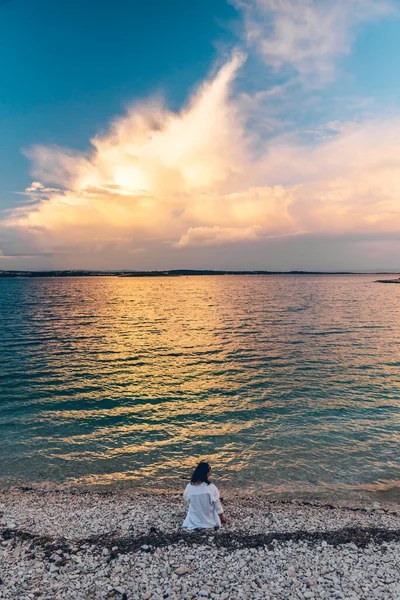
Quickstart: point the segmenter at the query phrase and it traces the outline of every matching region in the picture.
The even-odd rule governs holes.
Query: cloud
[[[25,191],[35,198],[36,203],[15,209],[3,222],[2,231],[3,248],[10,254],[65,254],[72,251],[88,253],[117,253],[143,251],[143,243],[163,244],[177,249],[261,240],[278,236],[364,234],[385,236],[400,229],[400,119],[359,124],[327,124],[332,135],[316,138],[313,144],[304,145],[291,138],[274,144],[256,159],[246,149],[247,139],[227,92],[234,72],[230,63],[228,79],[226,68],[206,85],[182,114],[176,115],[157,109],[154,115],[139,108],[113,124],[109,134],[95,141],[92,155],[75,157],[75,167],[71,167],[71,154],[67,151],[65,166],[62,151],[30,153],[36,160],[34,171],[46,180],[68,188],[47,187],[36,181]],[[221,114],[217,122],[208,122],[208,111]],[[55,169],[48,171],[50,157],[55,161]],[[219,128],[218,140],[214,139],[215,128]],[[255,180],[259,185],[248,185]]]
[[[282,232],[297,233],[297,227],[290,213],[291,207],[295,200],[295,187],[269,186],[247,187],[244,191],[227,194],[211,193],[194,198],[187,206],[183,215],[186,220],[192,223],[207,224],[212,223],[219,228],[228,228],[234,232],[241,227],[246,233],[258,229],[258,235],[267,236],[278,234]],[[262,163],[257,168],[263,170]],[[251,170],[250,162],[247,169]]]
[[[80,154],[70,150],[40,146],[33,148],[26,153],[33,163],[32,171],[37,180],[24,192],[32,197],[34,205],[18,207],[3,222],[3,228],[31,232],[30,238],[38,241],[38,251],[50,245],[57,252],[68,246],[91,248],[102,240],[121,238],[129,244],[150,238],[158,239],[170,236],[174,239],[181,237],[182,225],[176,217],[192,199],[213,189],[227,190],[241,173],[244,160],[243,135],[239,115],[228,99],[230,85],[244,58],[236,53],[231,60],[221,68],[215,76],[201,86],[189,103],[179,114],[171,113],[157,100],[133,106],[127,115],[114,121],[107,134],[92,140],[92,151],[87,154]]]
[[[292,69],[303,75],[316,75],[320,78],[331,78],[336,58],[349,53],[358,26],[364,22],[387,16],[395,11],[395,2],[382,0],[234,0],[234,4],[243,12],[244,17],[246,42],[250,48],[256,48],[266,64],[278,71],[287,68]]]
[[[236,77],[246,60],[239,51],[196,90],[182,111],[172,113],[158,97],[134,104],[125,115],[114,120],[107,131],[91,140],[91,149],[86,154],[57,147],[35,146],[26,153],[32,162],[33,183],[22,193],[31,200],[8,212],[0,223],[0,250],[6,256],[42,256],[69,267],[83,266],[82,257],[87,256],[86,268],[145,267],[148,256],[154,256],[153,268],[171,268],[177,264],[177,257],[185,255],[195,264],[196,257],[216,246],[248,248],[257,269],[261,255],[253,248],[270,248],[281,240],[298,251],[300,241],[315,240],[351,238],[376,245],[391,240],[390,252],[400,228],[400,118],[340,122],[329,121],[306,138],[295,131],[258,137],[259,122],[273,130],[276,115],[269,115],[263,99],[272,96],[278,103],[283,86],[274,86],[251,106],[255,109],[253,124],[249,126],[246,96],[235,91]],[[356,5],[365,9],[364,18],[380,13],[374,1],[355,0],[348,9],[340,3],[260,0],[256,3],[241,2],[243,11],[270,11],[272,28],[268,58],[277,69],[290,62],[303,73],[309,68],[322,69],[322,64],[317,61],[319,33],[311,43],[300,41],[311,36],[324,14],[332,29],[320,54],[326,68],[334,56],[334,46],[341,36],[350,43]],[[299,7],[300,22],[288,9]],[[342,11],[343,24],[336,14],[339,6]],[[310,250],[307,261],[315,261]],[[382,2],[380,11],[389,10]]]
[[[190,227],[186,233],[179,240],[176,245],[177,247],[194,246],[212,246],[229,243],[257,240],[258,236],[256,227],[241,228],[225,227],[216,226],[210,227]]]

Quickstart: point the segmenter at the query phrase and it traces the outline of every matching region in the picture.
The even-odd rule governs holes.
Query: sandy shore
[[[186,511],[181,495],[139,493],[132,491],[104,493],[31,489],[10,489],[0,493],[0,598],[43,599],[67,599],[114,598],[118,600],[213,598],[224,600],[233,600],[326,598],[400,600],[400,506],[374,503],[356,506],[301,502],[272,501],[264,497],[238,497],[232,492],[223,492],[226,513],[232,521],[218,532],[186,533],[179,529]]]

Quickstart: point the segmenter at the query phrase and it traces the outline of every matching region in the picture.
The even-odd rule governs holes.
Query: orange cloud
[[[212,227],[190,227],[186,233],[179,240],[176,245],[177,247],[194,246],[211,246],[235,242],[252,241],[257,240],[258,236],[257,231],[257,227],[240,228],[228,227],[221,227],[216,225]]]
[[[4,254],[13,254],[17,241],[21,253],[42,254],[77,252],[144,252],[145,244],[153,243],[180,249],[197,246],[257,241],[271,237],[305,234],[345,234],[400,232],[400,119],[337,127],[335,134],[304,145],[292,138],[268,143],[266,149],[256,159],[251,152],[251,136],[245,126],[241,106],[232,93],[232,85],[244,59],[238,53],[196,92],[186,108],[179,113],[171,113],[159,100],[133,106],[126,116],[114,120],[107,134],[92,139],[92,150],[86,155],[58,148],[36,147],[29,151],[35,180],[26,192],[34,202],[10,212],[0,226]]]

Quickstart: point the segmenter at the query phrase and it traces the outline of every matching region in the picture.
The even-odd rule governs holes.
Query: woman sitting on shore
[[[221,523],[227,523],[228,521],[224,514],[217,487],[209,481],[209,477],[211,469],[210,465],[206,462],[200,462],[196,468],[191,478],[191,482],[187,485],[183,495],[184,499],[189,503],[189,510],[182,527],[189,529],[216,528],[220,528]]]

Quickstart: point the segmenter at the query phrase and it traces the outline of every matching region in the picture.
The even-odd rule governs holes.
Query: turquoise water
[[[0,380],[0,477],[4,481],[40,482],[44,481],[165,487],[178,487],[199,458],[210,458],[220,482],[267,492],[316,493],[328,491],[340,494],[360,490],[387,490],[400,486],[400,287],[374,284],[375,276],[225,276],[219,277],[143,278],[57,278],[0,280],[1,355]]]

